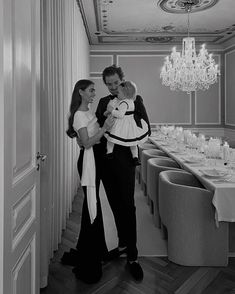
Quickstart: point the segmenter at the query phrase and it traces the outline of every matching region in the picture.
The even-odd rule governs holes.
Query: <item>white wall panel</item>
[[[101,74],[104,68],[113,64],[113,56],[111,55],[90,55],[90,73],[95,74]]]
[[[35,211],[36,213],[36,194],[35,187],[30,187],[21,198],[14,206],[12,210],[12,231],[13,241],[12,246],[13,250],[14,250],[23,237],[27,232],[32,224],[35,220],[36,216]]]
[[[27,294],[36,294],[35,287],[35,280],[34,278],[35,274],[32,270],[35,266],[35,238],[33,238],[28,247],[20,258],[12,273],[13,289],[12,293],[14,294],[18,294],[22,293]]]
[[[24,4],[18,1],[15,1],[15,36],[14,59],[15,66],[14,77],[14,82],[15,98],[17,97],[14,102],[15,108],[15,122],[13,131],[15,135],[15,152],[14,173],[22,173],[24,169],[30,165],[32,152],[32,133],[29,131],[33,122],[32,117],[32,89],[31,85],[32,81],[31,70],[32,72],[31,63],[31,33],[31,19],[28,17],[22,17],[23,13],[27,16],[31,14],[31,9],[30,0],[24,0]]]
[[[126,80],[129,79],[134,81],[137,85],[139,94],[143,97],[145,106],[147,110],[151,123],[170,124],[176,124],[194,127],[196,125],[201,125],[210,127],[214,125],[218,126],[222,125],[224,113],[223,106],[224,104],[223,85],[221,81],[222,76],[220,76],[218,82],[205,91],[198,91],[197,93],[189,95],[181,91],[171,91],[169,87],[163,86],[160,79],[160,73],[164,60],[165,55],[157,48],[154,50],[143,50],[139,49],[137,54],[136,50],[128,50],[109,48],[103,48],[103,50],[96,50],[92,49],[90,58],[91,68],[95,69],[90,72],[92,78],[97,79],[102,79],[102,70],[108,65],[103,63],[103,56],[113,55],[113,59],[124,71]],[[104,86],[100,80],[97,84],[97,97],[104,96]],[[223,67],[220,59],[221,55],[217,54],[214,57],[217,63],[219,63],[222,71]],[[95,101],[94,106],[97,105]]]
[[[225,54],[225,124],[229,126],[235,126],[235,69],[235,50],[232,51]]]
[[[196,125],[205,124],[220,124],[221,122],[221,77],[218,77],[218,82],[210,86],[208,90],[203,91],[201,90],[196,91],[195,96],[195,123]],[[218,55],[216,56],[215,54],[214,58],[216,63],[221,67],[220,59]]]

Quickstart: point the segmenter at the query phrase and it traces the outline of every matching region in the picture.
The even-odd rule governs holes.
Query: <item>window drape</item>
[[[48,268],[50,260],[55,250],[57,250],[61,239],[62,231],[66,225],[66,221],[71,211],[73,199],[77,191],[79,180],[76,166],[78,154],[78,147],[75,140],[70,139],[66,134],[68,113],[73,87],[77,80],[89,77],[89,46],[81,15],[77,4],[75,0],[41,0],[41,99],[40,103],[41,117],[41,153],[47,154],[47,160],[42,167],[41,172],[41,256],[41,288],[47,285]]]

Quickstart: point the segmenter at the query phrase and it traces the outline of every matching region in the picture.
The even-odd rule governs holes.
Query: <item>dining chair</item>
[[[143,150],[152,149],[158,149],[158,147],[150,141],[148,141],[139,145],[138,146],[138,156],[141,163],[141,161],[142,152]],[[139,184],[141,184],[141,166],[137,166],[136,169],[136,177],[138,181]]]
[[[215,209],[212,203],[213,193],[204,188],[197,178],[188,172],[180,171],[162,171],[159,176],[159,210],[162,223],[167,231],[168,241],[168,259],[175,263],[186,266],[226,266],[228,263],[228,222],[220,222],[217,228],[215,218]]]
[[[145,196],[147,196],[147,185],[146,187],[147,181],[147,161],[148,159],[161,156],[162,157],[168,157],[168,155],[164,152],[158,149],[150,149],[146,150],[143,150],[141,156],[141,187],[143,191]]]
[[[142,144],[138,145],[139,158],[141,161],[141,155],[143,150],[153,149],[157,149],[159,150],[157,146],[151,142],[149,141],[147,142],[146,142]]]
[[[178,163],[174,160],[170,158],[164,157],[159,157],[155,158],[152,158],[148,159],[147,164],[147,196],[149,197],[150,201],[150,211],[153,215],[153,221],[156,227],[161,227],[161,223],[159,213],[159,194],[158,190],[159,186],[159,176],[160,172],[167,170],[179,170],[181,169]]]

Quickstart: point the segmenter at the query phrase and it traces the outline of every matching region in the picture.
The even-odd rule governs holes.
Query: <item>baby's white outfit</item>
[[[142,118],[141,121],[142,128],[137,126],[134,117],[134,110],[135,108],[133,99],[129,99],[119,100],[117,98],[118,102],[111,100],[113,104],[117,103],[116,109],[113,110],[111,114],[116,118],[115,122],[110,131],[106,132],[105,136],[107,140],[115,144],[118,144],[124,146],[135,146],[146,141],[148,136],[148,125]]]

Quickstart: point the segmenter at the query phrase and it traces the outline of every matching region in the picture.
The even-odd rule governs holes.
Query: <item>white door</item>
[[[36,159],[36,155],[39,150],[39,122],[40,82],[40,0],[0,0],[0,24],[2,33],[0,42],[3,54],[1,73],[0,95],[3,119],[1,116],[1,121],[5,125],[1,125],[2,145],[0,157],[4,159],[1,167],[0,178],[1,192],[1,203],[0,256],[1,263],[0,270],[0,294],[30,294],[39,293],[39,209],[39,179],[38,165],[40,161]]]

